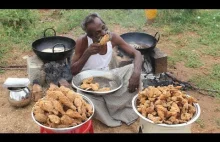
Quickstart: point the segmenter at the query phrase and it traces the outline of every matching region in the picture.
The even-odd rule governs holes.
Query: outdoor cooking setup
[[[32,48],[36,55],[44,62],[52,61],[56,61],[68,59],[69,61],[69,59],[72,54],[76,44],[74,40],[70,38],[62,36],[56,36],[56,32],[53,28],[49,28],[45,30],[44,31],[44,37],[40,39],[38,39],[32,43]],[[53,31],[54,32],[54,36],[46,37],[46,33],[49,29]]]
[[[30,57],[27,59],[28,77],[30,79],[30,83],[37,79],[42,86],[48,86],[51,82],[57,85],[62,85],[59,80],[65,80],[70,84],[70,88],[73,89],[79,88],[82,79],[86,79],[86,75],[88,77],[91,72],[87,72],[81,75],[73,77],[70,71],[70,58],[74,51],[75,45],[76,44],[74,40],[67,37],[60,36],[56,36],[56,32],[53,28],[49,28],[44,31],[44,38],[38,39],[32,43],[32,48],[36,56]],[[170,76],[166,74],[167,70],[167,55],[157,48],[157,43],[159,42],[160,36],[158,32],[153,36],[149,34],[145,33],[137,32],[131,32],[120,35],[130,46],[141,52],[142,57],[143,61],[142,68],[141,77],[144,89],[150,86],[166,86],[170,85],[179,86],[179,85],[183,86],[185,84],[176,84]],[[120,47],[113,48],[113,59],[108,67],[111,69],[124,66],[133,63],[133,58],[126,54]],[[57,129],[46,127],[40,124],[41,132],[49,133],[56,132],[60,133],[64,132],[75,133],[71,128],[67,129]],[[143,125],[149,125],[143,119],[139,126],[139,132],[143,131],[147,132],[147,129],[143,129]],[[50,29],[54,32],[54,36],[46,37],[46,31]],[[88,121],[89,126],[84,129],[90,129],[93,133],[91,121]],[[119,83],[122,81],[117,81],[116,89],[120,89],[121,85],[123,85]],[[92,93],[98,95],[105,95],[105,93]],[[187,127],[188,132],[190,132],[190,127],[191,126]],[[32,116],[35,122],[38,123],[34,118],[33,112]],[[75,87],[74,83],[79,85],[76,86]],[[87,92],[92,92],[90,91],[84,91]],[[93,74],[97,74],[96,72]],[[92,102],[89,103],[92,104]]]

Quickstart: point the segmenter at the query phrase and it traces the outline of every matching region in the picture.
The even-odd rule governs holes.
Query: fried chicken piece
[[[162,122],[166,123],[164,124],[169,124],[169,125],[173,124],[171,121],[167,120]]]
[[[34,113],[34,117],[38,122],[43,123],[47,122],[47,118],[49,118],[43,113]]]
[[[64,86],[62,86],[59,88],[59,92],[60,90],[63,94],[67,94],[70,89]]]
[[[92,89],[92,90],[97,91],[99,88],[99,83],[95,83],[93,84],[91,83],[90,85]]]
[[[77,118],[79,119],[75,119],[74,118],[73,123],[79,124],[83,123],[83,122],[82,118]]]
[[[177,116],[171,116],[168,120],[172,122],[174,124],[178,124],[179,122],[179,120],[175,117]]]
[[[69,125],[68,126],[72,124],[74,123],[72,122],[74,122],[72,118],[67,115],[63,115],[60,119],[61,120],[61,124],[65,125]]]
[[[185,103],[182,108],[182,113],[187,113],[188,112],[189,104],[187,103]]]
[[[188,113],[192,114],[193,116],[196,111],[196,109],[193,105],[189,104],[188,109]]]
[[[67,94],[65,94],[68,99],[72,102],[73,102],[76,96],[76,94],[73,90],[69,90]]]
[[[110,42],[110,35],[109,34],[105,34],[101,39],[99,43],[101,45],[106,45],[109,40]]]
[[[154,122],[154,123],[158,124],[162,123],[161,118],[160,117],[156,117],[151,114],[148,114],[148,118]]]
[[[161,105],[156,105],[156,109],[159,117],[163,120],[165,119],[167,111],[167,109]]]
[[[173,102],[171,107],[170,111],[176,112],[180,112],[180,110],[178,106],[175,102]]]
[[[83,83],[80,87],[82,88],[80,89],[84,89],[88,90],[92,88],[90,84]]]
[[[161,100],[166,100],[166,98],[167,98],[165,94],[162,94],[157,98]]]
[[[100,92],[104,92],[112,90],[108,87],[104,87],[97,90]]]
[[[192,114],[186,113],[182,113],[181,115],[181,119],[184,120],[188,121],[189,120],[192,118]]]
[[[81,114],[82,100],[79,98],[75,98],[74,100],[74,104],[77,108],[78,112]]]
[[[50,121],[50,119],[48,117],[47,122],[48,127],[54,128],[58,127],[56,126],[58,125]]]
[[[88,119],[86,115],[86,113],[82,113],[82,120],[83,122],[87,120]]]
[[[60,102],[56,100],[52,100],[53,105],[55,110],[59,111],[63,116],[65,113],[63,109],[63,107]]]
[[[155,90],[154,88],[154,93],[153,97],[155,97],[155,98],[161,95],[161,91],[160,90],[156,88]]]
[[[93,79],[93,77],[88,77],[90,78],[87,78],[83,80],[83,84],[88,84],[92,83]]]
[[[197,103],[197,101],[194,97],[190,96],[187,98],[189,104],[193,105],[191,104],[196,103]]]
[[[83,100],[83,105],[86,109],[86,110],[89,114],[90,116],[93,112],[93,110],[92,105],[89,104],[84,101]]]
[[[60,88],[56,85],[52,83],[50,83],[50,86],[48,90],[51,91],[55,91],[59,89]]]
[[[152,102],[154,102],[156,99],[157,98],[147,98]]]
[[[157,114],[156,110],[155,112],[154,110],[151,114],[154,116],[158,115]]]
[[[41,108],[42,109],[48,112],[51,112],[57,115],[58,115],[58,111],[54,109],[53,103],[51,101],[47,100],[40,100],[39,105]]]
[[[145,90],[139,92],[139,96],[142,97],[143,96],[147,97],[148,92],[148,88],[143,89]]]
[[[82,118],[82,117],[79,112],[75,111],[71,110],[73,109],[69,109],[66,111],[66,115],[70,116],[68,117],[77,118]]]
[[[178,112],[179,114],[180,112],[180,110],[178,106],[175,102],[173,102],[170,110],[168,111],[167,112],[167,117],[174,116],[176,116]]]
[[[70,108],[74,110],[76,110],[76,108],[70,100],[60,91],[56,91],[57,94],[60,102]]]
[[[36,80],[33,81],[32,92],[33,100],[36,102],[43,97],[43,90],[38,81]]]
[[[54,115],[48,115],[49,121],[53,123],[58,124],[60,123],[60,118],[58,116]]]
[[[58,96],[56,92],[57,91],[52,91],[48,90],[47,89],[45,98],[47,99],[48,98],[52,98],[56,100],[58,100],[59,97]]]
[[[187,99],[183,99],[182,101],[182,105],[183,104],[187,103],[188,105],[188,100]]]
[[[147,98],[145,97],[140,97],[139,99],[141,104],[144,104],[145,103]]]
[[[177,96],[174,96],[172,97],[171,98],[172,101],[177,101]]]
[[[150,107],[145,107],[143,104],[141,107],[141,112],[144,117],[148,116],[146,115],[153,112],[154,112],[154,106],[152,102],[150,105]]]
[[[33,113],[35,114],[39,113],[43,114],[44,112],[43,108],[42,110],[41,107],[39,105],[35,105],[33,108]]]
[[[184,120],[179,119],[179,123],[186,123],[188,121]]]
[[[150,89],[147,89],[145,93],[146,93],[148,98],[154,97],[153,96],[153,87],[149,86],[148,88]]]

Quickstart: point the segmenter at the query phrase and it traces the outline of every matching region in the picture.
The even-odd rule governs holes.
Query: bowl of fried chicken
[[[45,96],[37,101],[33,107],[32,110],[31,114],[33,119],[35,123],[39,125],[39,126],[51,131],[59,133],[68,132],[69,130],[73,130],[78,128],[87,122],[91,119],[94,113],[94,106],[91,100],[85,96],[77,93],[70,89],[63,86],[59,87],[53,84],[50,84],[50,87],[46,92]]]
[[[95,70],[88,70],[81,72],[72,78],[72,86],[77,89],[84,92],[91,93],[97,95],[105,95],[114,92],[118,90],[122,87],[123,83],[123,81],[115,74],[109,71]]]
[[[155,126],[161,126],[160,128],[164,127],[168,127],[170,129],[169,130],[173,128],[182,127],[183,130],[185,126],[189,126],[199,118],[201,110],[199,105],[197,101],[194,97],[188,95],[183,91],[181,90],[181,86],[176,86],[170,85],[168,86],[161,86],[156,87],[150,86],[146,88],[145,88],[141,91],[135,96],[133,98],[132,102],[132,106],[137,115],[144,121],[151,125],[152,124]],[[170,131],[172,132],[176,132],[174,128],[174,131]]]

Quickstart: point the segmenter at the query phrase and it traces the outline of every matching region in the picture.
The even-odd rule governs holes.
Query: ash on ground
[[[68,64],[64,63],[60,63],[53,61],[51,62],[45,63],[43,66],[43,68],[46,74],[45,79],[46,79],[46,83],[48,84],[53,83],[57,85],[58,85],[59,80],[63,78],[64,79],[70,83],[73,76],[72,75],[70,70],[70,66]]]

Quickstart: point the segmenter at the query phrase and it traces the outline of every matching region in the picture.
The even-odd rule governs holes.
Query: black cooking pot
[[[158,32],[153,36],[145,33],[135,32],[131,32],[127,33],[120,35],[125,41],[126,42],[136,49],[137,50],[139,50],[142,54],[146,54],[145,53],[154,49],[160,38],[160,36]],[[122,52],[124,52],[119,46],[118,49]]]
[[[70,58],[71,54],[72,54],[76,44],[74,40],[70,38],[61,36],[56,36],[56,32],[53,28],[49,28],[47,29],[45,30],[44,31],[44,37],[33,42],[32,44],[32,48],[35,53],[41,60],[45,62],[50,61],[54,61],[63,60],[67,58]],[[53,30],[54,32],[54,36],[46,37],[46,31],[49,29]],[[59,49],[59,53],[58,51]]]

